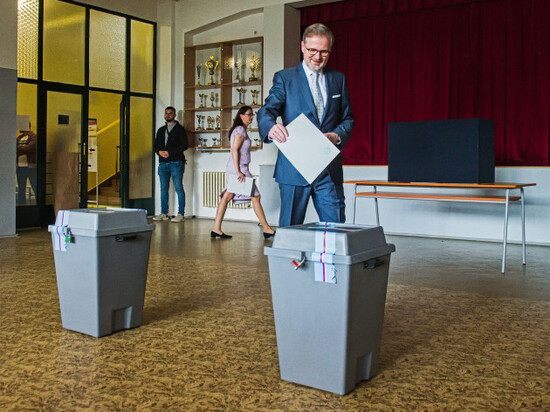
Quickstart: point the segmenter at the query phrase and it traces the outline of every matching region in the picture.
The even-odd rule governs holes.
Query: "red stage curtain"
[[[356,123],[352,138],[343,152],[345,164],[387,165],[387,123],[394,121],[416,121],[480,117],[495,122],[495,157],[497,165],[516,166],[550,166],[550,0],[351,0],[302,9],[302,27],[318,21],[327,24],[334,33],[336,40],[328,66],[346,74]]]

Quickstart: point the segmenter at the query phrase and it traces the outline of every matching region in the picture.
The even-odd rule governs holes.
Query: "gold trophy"
[[[240,60],[235,60],[234,66],[236,75],[235,78],[235,82],[239,83],[241,81],[240,76],[241,62]]]
[[[252,105],[257,105],[258,103],[256,102],[256,98],[259,94],[259,90],[251,90],[252,98],[253,98]]]
[[[257,81],[258,79],[255,75],[255,71],[259,69],[260,63],[260,59],[253,55],[250,59],[248,63],[249,67],[251,71],[251,76],[249,77],[249,81]]]
[[[208,125],[207,130],[213,130],[213,126],[215,119],[214,121],[214,117],[210,116],[209,117],[208,115],[207,120]]]
[[[206,67],[209,71],[209,73],[211,77],[210,80],[209,85],[213,85],[215,84],[213,76],[217,67],[219,63],[218,61],[214,60],[214,56],[210,56],[210,59],[204,63]]]
[[[243,64],[242,57],[242,49],[240,49],[235,57],[234,62],[234,67],[236,75],[235,76],[235,82],[240,83],[241,81],[241,77],[240,75]]]
[[[203,108],[206,107],[206,98],[209,96],[206,94],[201,93],[199,94],[200,100],[200,104],[199,108]]]
[[[238,100],[237,106],[244,105],[244,100],[243,96],[246,90],[246,89],[242,88],[236,88],[236,90],[239,94],[239,102]]]
[[[211,107],[215,107],[214,105],[214,101],[216,100],[215,96],[216,96],[214,92],[211,92],[210,100],[211,102]]]
[[[201,70],[202,66],[200,64],[196,66],[197,74],[197,85],[201,86],[200,82],[201,76]]]

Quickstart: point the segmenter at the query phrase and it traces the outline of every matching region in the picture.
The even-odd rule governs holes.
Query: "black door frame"
[[[42,164],[43,170],[42,176],[45,180],[46,174],[47,121],[47,97],[49,91],[78,95],[81,97],[81,126],[80,130],[81,136],[79,144],[79,161],[80,165],[79,176],[80,185],[79,189],[80,195],[79,208],[87,208],[87,185],[88,179],[87,175],[88,155],[88,136],[87,132],[88,126],[88,114],[89,94],[84,86],[78,86],[49,82],[43,82],[43,90],[39,92],[39,99],[43,99],[43,103],[39,105],[39,119],[41,118],[43,122],[39,123],[40,131],[45,138],[43,144]],[[44,193],[44,205],[45,203],[45,192]],[[45,190],[45,183],[43,189]]]
[[[80,168],[79,172],[80,188],[79,186],[80,196],[79,208],[87,207],[87,170],[83,173],[83,165],[87,165],[87,133],[88,97],[85,87],[49,82],[39,82],[37,89],[37,181],[36,205],[16,205],[16,228],[44,227],[55,221],[53,205],[46,205],[46,186],[47,182],[46,173],[47,122],[47,97],[49,91],[81,95],[81,138],[79,144],[79,155]]]

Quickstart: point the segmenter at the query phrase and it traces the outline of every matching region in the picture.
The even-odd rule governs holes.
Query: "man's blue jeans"
[[[161,201],[161,213],[166,214],[168,213],[169,190],[170,178],[172,179],[178,199],[178,214],[184,215],[185,203],[185,194],[183,186],[183,175],[185,167],[184,162],[178,161],[174,161],[170,162],[159,162],[158,173],[160,181]]]

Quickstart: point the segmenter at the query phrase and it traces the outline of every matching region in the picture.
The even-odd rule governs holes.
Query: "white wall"
[[[175,3],[171,0],[160,0],[157,9],[157,94],[155,110],[156,122],[155,128],[157,129],[164,124],[164,109],[168,106],[174,106],[178,111],[178,120],[183,124],[183,117],[180,110],[183,106],[183,94],[176,91],[183,89],[183,78],[177,74],[182,73],[181,68],[177,63],[182,60],[179,55],[181,48],[178,44],[178,39],[177,35],[179,27],[176,23],[177,19]],[[155,207],[156,213],[160,213],[160,186],[158,176],[156,172],[158,168],[158,156],[155,156]],[[170,199],[170,212],[174,211],[175,200],[175,194],[172,186],[171,188]],[[185,175],[189,175],[188,170]]]
[[[203,28],[213,24],[215,25],[227,18],[233,16],[244,15],[251,10],[263,9],[270,7],[280,7],[287,5],[294,8],[307,6],[311,5],[336,2],[342,0],[238,0],[234,1],[226,0],[182,0],[178,2],[179,9],[183,10],[181,23],[187,32]]]
[[[388,199],[378,199],[380,222],[387,234],[399,234],[446,238],[498,241],[502,241],[504,222],[504,205]],[[502,182],[537,183],[535,187],[525,187],[526,215],[526,239],[529,244],[541,244],[550,245],[550,168],[522,167],[497,167],[495,171],[495,181]],[[344,168],[344,180],[387,180],[387,166],[350,166]],[[512,202],[509,213],[508,238],[511,242],[521,242],[521,206],[519,202]],[[356,223],[372,225],[376,224],[374,204],[374,199],[357,199],[356,210]],[[353,222],[353,185],[345,185],[347,222]],[[407,189],[407,191],[419,191],[426,193],[426,189]],[[372,191],[372,187],[364,187],[363,191]],[[500,191],[499,195],[504,195],[504,191]]]

